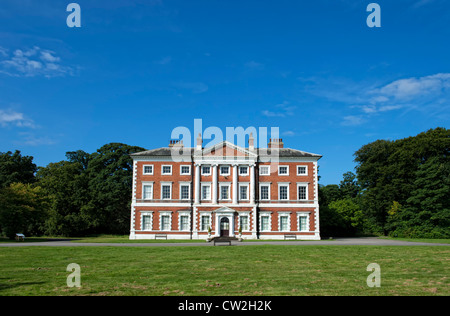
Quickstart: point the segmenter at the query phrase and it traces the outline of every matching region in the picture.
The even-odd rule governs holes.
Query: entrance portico
[[[225,206],[213,211],[215,214],[215,220],[216,226],[215,233],[214,237],[220,237],[224,236],[231,237],[235,237],[235,217],[236,211],[228,207]]]

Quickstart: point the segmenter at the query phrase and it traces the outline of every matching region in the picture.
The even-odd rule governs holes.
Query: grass
[[[417,242],[436,243],[443,243],[450,244],[450,239],[431,239],[413,238],[401,238],[395,237],[397,238],[389,237],[380,237],[380,238],[392,240],[396,240],[412,242]]]
[[[198,295],[219,296],[236,295],[240,296],[251,295],[398,295],[404,296],[417,295],[450,295],[449,279],[450,275],[450,251],[447,247],[429,246],[425,247],[419,246],[280,246],[258,245],[241,247],[35,247],[0,248],[0,295],[152,295],[159,296],[170,295],[183,296]],[[65,269],[70,262],[81,265],[81,288],[69,288],[65,282],[70,273]],[[371,263],[378,263],[381,268],[381,288],[369,288],[365,281],[370,273],[366,268]]]
[[[137,240],[130,240],[128,235],[97,235],[99,236],[81,237],[26,237],[24,242],[42,242],[53,241],[57,239],[62,240],[68,241],[76,243],[187,243],[185,242],[192,243],[198,242],[201,243],[205,243],[205,240],[197,240],[185,239],[181,240],[169,239],[159,239]],[[7,238],[0,238],[0,243],[7,243],[16,242],[15,240],[11,240]]]
[[[25,241],[28,242],[44,242],[53,240],[58,239],[62,239],[76,243],[196,243],[196,242],[204,244],[205,240],[197,239],[184,239],[180,240],[176,239],[172,239],[167,240],[159,238],[160,239],[134,240],[130,240],[128,235],[95,235],[97,236],[79,237],[27,237]],[[450,244],[450,239],[424,239],[404,238],[378,237],[382,239],[397,240],[413,242],[440,243],[445,243]],[[245,242],[252,242],[281,241],[279,240],[268,240],[246,239]],[[16,241],[5,238],[0,237],[0,243],[5,243],[16,242]],[[289,239],[284,241],[299,241],[297,240]]]

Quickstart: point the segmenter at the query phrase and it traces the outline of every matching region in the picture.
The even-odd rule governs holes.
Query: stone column
[[[254,164],[250,165],[250,202],[252,204],[256,203],[255,202],[255,170],[254,172],[255,165]]]
[[[194,202],[195,204],[199,204],[200,202],[200,171],[201,165],[199,164],[195,164],[195,180],[194,178],[195,184],[195,195]]]
[[[232,184],[233,188],[233,197],[232,202],[233,204],[237,204],[238,202],[238,168],[237,164],[234,164],[233,167],[233,180]]]
[[[217,172],[217,164],[213,164],[212,167],[212,202],[213,204],[217,204],[217,189],[218,185]]]

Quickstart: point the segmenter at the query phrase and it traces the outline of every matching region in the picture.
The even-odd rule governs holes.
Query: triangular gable
[[[233,212],[234,214],[235,210],[230,208],[226,206],[222,206],[224,207],[221,207],[213,211],[213,212],[218,213],[229,213]]]
[[[206,148],[202,151],[203,156],[219,156],[244,157],[255,157],[257,156],[253,153],[252,153],[244,148],[233,144],[227,141],[222,141],[222,142],[213,146]]]

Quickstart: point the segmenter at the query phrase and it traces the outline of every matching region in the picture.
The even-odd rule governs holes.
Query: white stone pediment
[[[235,213],[236,211],[234,209],[224,206],[222,207],[221,207],[213,211],[215,213],[220,213],[222,214],[227,213],[225,214]]]

